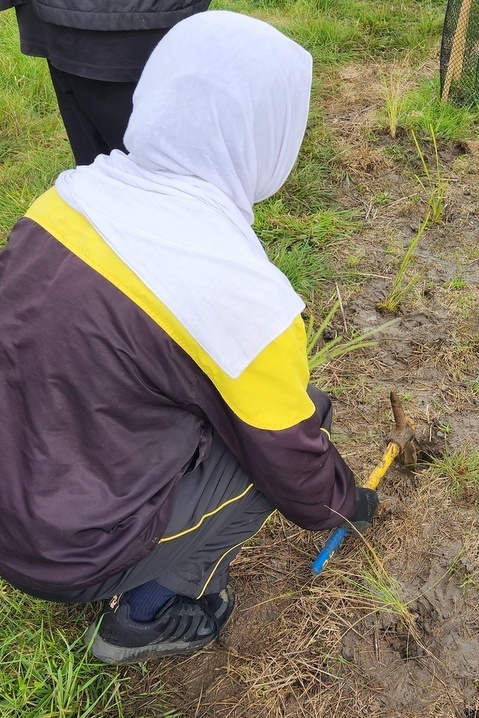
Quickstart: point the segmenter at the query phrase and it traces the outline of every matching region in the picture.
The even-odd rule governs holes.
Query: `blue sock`
[[[139,586],[128,592],[127,598],[127,602],[130,607],[130,615],[133,620],[139,622],[149,622],[153,620],[158,612],[175,593],[160,584],[154,580],[148,582]]]

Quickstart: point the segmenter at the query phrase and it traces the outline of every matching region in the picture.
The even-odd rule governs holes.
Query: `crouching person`
[[[310,530],[328,529],[347,519],[369,521],[376,507],[375,495],[365,502],[352,473],[330,441],[330,399],[309,385],[301,301],[283,275],[268,260],[251,227],[253,204],[274,194],[285,181],[295,161],[307,123],[312,59],[305,50],[264,22],[230,12],[214,11],[183,20],[162,40],[147,63],[134,96],[134,109],[124,140],[129,154],[118,151],[60,175],[54,187],[39,198],[14,228],[0,258],[0,574],[14,586],[40,599],[62,602],[105,601],[100,621],[86,633],[95,657],[115,665],[199,649],[215,640],[233,611],[234,595],[228,584],[228,566],[246,540],[257,532],[275,509],[300,526]]]

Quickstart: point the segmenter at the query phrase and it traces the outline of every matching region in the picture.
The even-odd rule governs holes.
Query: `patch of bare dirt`
[[[307,533],[275,516],[257,539],[243,550],[232,568],[232,581],[238,596],[238,608],[219,645],[189,658],[149,663],[142,677],[145,699],[139,699],[137,717],[163,716],[151,692],[162,683],[172,694],[174,707],[183,718],[363,718],[479,718],[479,552],[477,491],[455,497],[448,493],[446,478],[431,478],[427,462],[447,449],[478,450],[479,424],[479,259],[478,238],[479,202],[479,143],[467,142],[439,146],[442,170],[448,178],[444,222],[430,225],[419,243],[412,266],[419,279],[401,305],[396,322],[385,329],[376,347],[343,359],[317,373],[314,380],[335,397],[337,444],[362,483],[382,455],[392,423],[388,396],[393,387],[403,398],[404,410],[414,421],[421,465],[413,472],[395,466],[380,485],[381,509],[365,539],[350,539],[318,579],[311,576],[308,567],[327,535]],[[377,328],[393,317],[379,313],[377,303],[386,295],[397,272],[398,262],[423,219],[427,207],[414,176],[419,164],[411,138],[400,131],[394,139],[374,123],[381,103],[384,66],[346,67],[324,92],[326,117],[337,141],[344,172],[344,206],[360,208],[366,223],[363,231],[343,250],[345,262],[353,257],[363,276],[349,291],[341,286],[344,314],[336,320],[336,330]]]

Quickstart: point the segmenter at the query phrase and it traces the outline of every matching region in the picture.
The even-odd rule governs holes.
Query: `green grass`
[[[0,684],[0,715],[4,718],[88,718],[104,714],[111,707],[119,718],[123,718],[120,694],[121,684],[127,679],[118,677],[116,670],[91,661],[82,642],[83,627],[80,611],[49,603],[38,601],[8,587],[0,583],[0,613],[1,619],[0,662],[2,666]]]
[[[317,62],[329,64],[342,64],[366,57],[393,58],[404,51],[411,50],[420,57],[428,53],[432,44],[436,42],[442,26],[444,8],[442,2],[415,2],[411,0],[388,1],[384,0],[297,0],[291,3],[280,0],[261,0],[254,4],[244,0],[216,0],[214,7],[249,13],[269,21],[311,51]]]
[[[440,457],[433,458],[426,472],[428,480],[438,480],[444,482],[446,493],[460,501],[465,501],[472,505],[479,506],[479,451],[474,446],[453,451],[447,451]]]
[[[60,171],[72,165],[73,161],[63,126],[61,122],[46,63],[39,59],[22,56],[18,49],[18,35],[13,12],[0,13],[0,34],[2,45],[0,58],[0,246],[5,242],[7,235],[13,224],[24,212],[35,198],[51,185]]]
[[[476,136],[479,117],[479,106],[451,104],[443,104],[440,99],[439,75],[430,76],[417,78],[411,66],[411,59],[406,53],[405,57],[389,65],[382,78],[384,106],[379,108],[378,117],[378,126],[387,126],[392,137],[396,137],[399,128],[428,136],[432,134],[444,140],[453,140]]]
[[[406,129],[420,129],[424,135],[429,135],[432,129],[436,137],[445,140],[454,140],[477,136],[478,131],[479,109],[475,109],[464,106],[463,107],[451,104],[441,104],[439,97],[439,85],[438,76],[423,81],[417,89],[406,96],[403,109],[405,120],[404,125]]]
[[[334,251],[340,243],[347,241],[360,225],[353,212],[330,209],[298,215],[287,212],[285,206],[291,189],[284,189],[282,193],[263,203],[257,208],[254,228],[264,246],[269,257],[289,279],[294,289],[307,301],[311,300],[316,290],[325,282],[331,283],[338,271],[334,264]]]

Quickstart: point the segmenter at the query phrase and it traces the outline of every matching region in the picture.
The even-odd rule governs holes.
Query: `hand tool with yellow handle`
[[[390,397],[391,405],[395,421],[395,429],[390,435],[388,445],[380,463],[374,468],[363,488],[376,489],[378,485],[397,456],[403,452],[405,456],[405,462],[410,465],[415,463],[415,452],[413,443],[414,431],[414,426],[411,420],[406,418],[399,399],[396,392],[391,392]],[[326,564],[341,545],[344,539],[354,528],[352,524],[346,523],[336,528],[311,566],[311,570],[315,575],[319,575]]]

